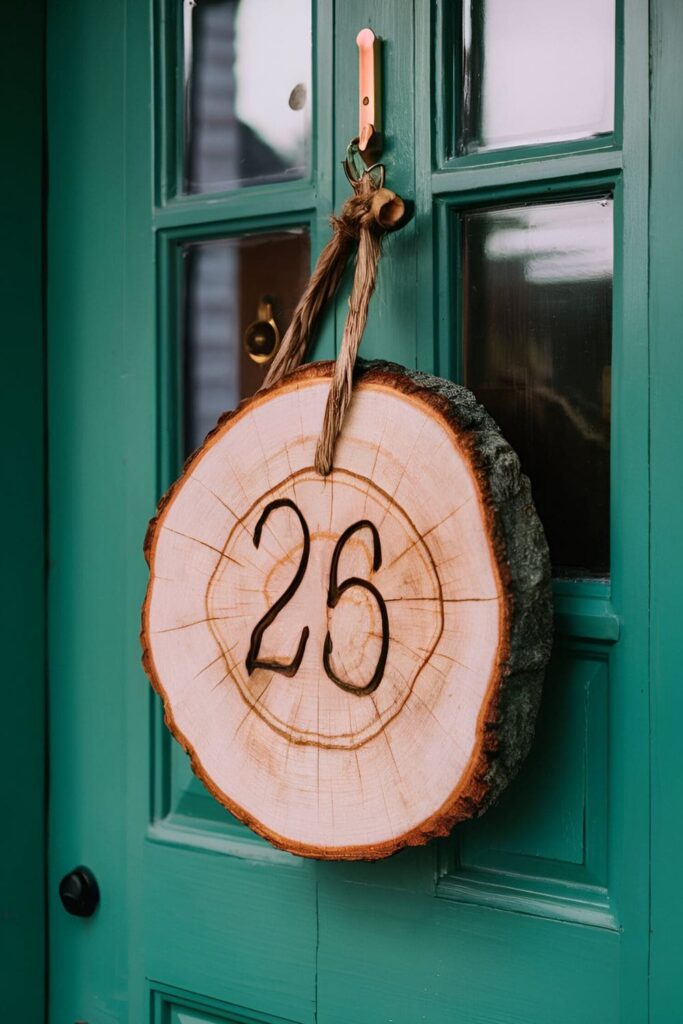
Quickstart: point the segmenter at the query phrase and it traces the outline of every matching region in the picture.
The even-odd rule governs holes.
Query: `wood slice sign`
[[[530,744],[551,637],[550,567],[544,535],[517,459],[486,412],[465,388],[385,363],[358,363],[351,403],[328,477],[318,475],[312,463],[334,366],[328,362],[306,365],[224,417],[160,504],[145,541],[151,577],[143,610],[143,661],[152,684],[163,698],[167,725],[191,756],[193,768],[218,801],[274,845],[298,854],[327,859],[376,859],[447,833],[456,822],[483,813],[514,774]]]

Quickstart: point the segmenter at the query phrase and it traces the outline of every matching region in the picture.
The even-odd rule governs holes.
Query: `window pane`
[[[272,304],[272,316],[282,338],[308,277],[310,257],[309,236],[302,228],[266,234],[255,234],[183,245],[184,279],[182,310],[184,370],[184,426],[185,452],[190,453],[200,445],[221,414],[258,389],[268,368],[268,362],[254,362],[245,350],[245,333],[250,325],[265,318],[259,307],[266,298]]]
[[[583,576],[605,575],[609,570],[610,389],[613,245],[612,238],[612,200],[604,198],[473,211],[462,215],[463,330],[466,383],[494,417],[520,457],[548,537],[553,564],[558,575]]]
[[[309,174],[311,139],[311,0],[184,0],[184,189],[191,193],[222,191],[240,186],[301,178]]]
[[[460,151],[467,152],[585,138],[611,132],[614,126],[615,4],[613,0],[463,0],[462,63],[463,70]]]

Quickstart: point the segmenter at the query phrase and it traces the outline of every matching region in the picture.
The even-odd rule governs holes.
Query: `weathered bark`
[[[514,775],[531,742],[552,629],[549,558],[544,536],[518,459],[486,412],[464,387],[385,363],[358,363],[353,400],[336,449],[333,473],[322,479],[312,464],[334,364],[307,365],[223,418],[162,501],[145,543],[151,576],[143,612],[143,661],[151,682],[163,698],[167,724],[190,755],[195,772],[230,811],[276,845],[296,853],[328,859],[375,859],[448,832],[456,822],[482,813]]]

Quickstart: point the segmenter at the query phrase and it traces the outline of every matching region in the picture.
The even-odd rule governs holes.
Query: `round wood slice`
[[[223,418],[160,504],[144,545],[151,572],[141,628],[145,670],[163,699],[167,724],[191,757],[193,769],[224,807],[275,845],[298,854],[328,859],[375,859],[448,832],[455,822],[483,813],[511,778],[529,749],[551,640],[550,568],[546,540],[517,458],[487,413],[464,387],[385,363],[358,363],[354,394],[336,450],[334,472],[322,479],[312,465],[334,364],[309,364]]]

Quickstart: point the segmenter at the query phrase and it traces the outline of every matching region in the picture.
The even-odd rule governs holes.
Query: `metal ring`
[[[383,188],[385,178],[385,167],[381,164],[375,164],[370,167],[366,167],[358,146],[358,137],[349,142],[344,160],[342,164],[347,179],[354,189],[357,184],[365,174],[369,174],[376,188]]]

